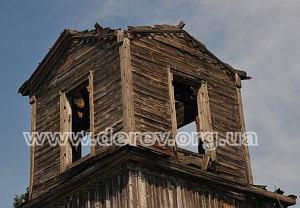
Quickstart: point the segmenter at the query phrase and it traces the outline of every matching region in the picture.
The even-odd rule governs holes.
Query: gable
[[[103,28],[97,23],[93,26],[97,29],[91,31],[87,30],[79,32],[77,31],[66,29],[63,31],[58,39],[29,79],[20,87],[19,91],[23,96],[28,95],[39,87],[41,83],[45,84],[64,73],[73,66],[84,60],[84,57],[91,55],[99,42],[107,40],[107,39],[112,40],[116,35],[116,30],[112,30],[109,28]],[[221,61],[215,56],[199,41],[182,29],[185,24],[181,22],[177,25],[154,25],[154,27],[148,26],[128,26],[127,35],[130,39],[136,37],[138,38],[143,37],[154,38],[170,46],[191,54],[210,64],[218,65],[221,70],[225,70],[234,80],[236,72],[242,79],[250,79],[244,71],[235,70],[229,65]]]
[[[246,72],[240,70],[236,70],[228,64],[223,62],[207,49],[206,46],[191,35],[182,29],[185,25],[184,22],[180,22],[177,26],[171,25],[154,25],[154,27],[148,26],[128,26],[128,36],[132,39],[136,38],[141,39],[144,37],[155,40],[163,44],[172,47],[168,49],[173,53],[176,54],[174,50],[172,51],[171,48],[175,48],[180,51],[191,54],[204,62],[209,65],[214,65],[218,68],[226,73],[230,76],[235,80],[235,74],[239,75],[241,79],[252,79],[248,76]]]
[[[39,87],[42,82],[45,84],[53,79],[58,76],[64,73],[73,66],[77,64],[94,51],[90,50],[95,46],[97,47],[97,43],[102,42],[108,40],[108,41],[112,40],[115,36],[114,31],[109,28],[103,28],[96,23],[95,26],[96,29],[91,31],[87,30],[79,32],[74,30],[65,29],[39,65],[28,80],[20,87],[19,91],[23,96],[28,95]]]
[[[70,45],[67,47],[58,60],[50,70],[43,80],[40,85],[41,86],[45,85],[55,79],[67,72],[71,70],[76,66],[95,54],[101,48],[103,48],[104,42],[108,42],[107,41],[95,39],[94,40],[80,39],[76,40],[73,39]]]

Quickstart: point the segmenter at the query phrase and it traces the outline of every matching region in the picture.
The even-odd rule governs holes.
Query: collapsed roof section
[[[97,42],[108,39],[112,40],[118,36],[117,31],[122,29],[103,28],[97,22],[94,26],[95,30],[89,30],[79,31],[66,29],[62,32],[57,40],[28,80],[20,87],[19,92],[24,96],[30,95],[30,91],[35,91],[39,86],[43,80],[51,70],[54,65],[62,55],[66,49],[70,48],[72,44]],[[183,29],[185,23],[181,21],[177,26],[166,24],[150,26],[128,26],[128,30],[124,31],[128,38],[140,37],[144,34],[151,36],[155,36],[155,34],[159,34],[172,36],[176,36],[183,39],[191,44],[193,48],[183,45],[181,49],[194,55],[207,62],[220,65],[222,70],[226,70],[227,73],[235,77],[235,73],[239,75],[241,79],[251,79],[246,72],[240,70],[236,70],[228,64],[223,62],[207,49],[205,45],[184,30]],[[172,41],[170,40],[169,44],[172,45]]]

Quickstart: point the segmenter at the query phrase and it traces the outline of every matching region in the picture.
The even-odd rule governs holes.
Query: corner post
[[[29,195],[28,197],[30,201],[32,198],[33,188],[34,170],[34,162],[35,150],[36,142],[34,136],[31,141],[34,143],[30,146],[30,167],[29,184],[29,188],[28,193],[29,191]],[[31,98],[29,99],[31,106],[31,136],[35,135],[32,133],[36,131],[36,98],[34,95],[29,97]]]
[[[126,132],[130,139],[129,144],[135,146],[136,144],[134,140],[134,135],[130,132],[134,132],[135,128],[134,115],[134,109],[133,92],[132,69],[131,65],[130,42],[129,38],[123,36],[125,35],[123,30],[118,30],[117,33],[118,40],[117,40],[119,44],[120,62],[121,78],[122,92],[123,114],[123,130],[125,134]]]
[[[93,72],[94,71],[90,70],[89,77],[89,92],[90,116],[90,128],[91,138],[92,140],[90,144],[91,144],[91,156],[95,156],[96,154],[96,144],[94,132],[94,79]]]
[[[171,115],[172,129],[172,134],[174,147],[173,149],[176,155],[177,149],[178,149],[176,140],[177,130],[177,126],[176,111],[175,104],[174,87],[172,83],[173,81],[173,75],[171,71],[169,65],[167,69],[168,77],[168,82],[169,92],[170,110]]]
[[[249,146],[244,143],[248,141],[244,138],[246,131],[244,117],[242,102],[241,93],[240,88],[242,87],[241,80],[240,76],[236,73],[235,74],[235,80],[236,86],[237,100],[239,115],[240,126],[243,142],[245,163],[246,163],[246,169],[247,179],[250,184],[253,184],[253,180],[251,167],[250,160],[250,156],[248,147]]]

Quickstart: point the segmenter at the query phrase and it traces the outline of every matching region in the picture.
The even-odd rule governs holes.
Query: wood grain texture
[[[239,76],[234,77],[231,72],[233,68],[221,62],[196,40],[178,28],[183,26],[182,22],[179,26],[162,25],[138,27],[132,27],[129,31],[105,29],[97,25],[98,30],[69,33],[61,48],[57,49],[58,53],[52,57],[47,57],[43,66],[51,67],[41,73],[43,79],[38,82],[27,85],[21,91],[26,94],[29,86],[34,88],[31,99],[32,105],[32,131],[43,132],[61,132],[72,131],[70,121],[72,116],[66,94],[88,80],[90,116],[90,131],[98,135],[110,128],[115,132],[171,132],[172,136],[168,139],[174,141],[177,133],[177,124],[173,82],[179,80],[198,90],[197,97],[198,113],[197,132],[217,132],[220,139],[226,139],[228,132],[246,132],[240,92],[241,82]],[[91,156],[71,164],[70,147],[50,146],[47,140],[44,145],[31,148],[30,171],[30,197],[35,199],[25,206],[38,205],[42,207],[95,207],[100,208],[128,207],[204,207],[208,208],[223,207],[239,208],[246,207],[277,207],[277,196],[286,206],[295,203],[291,198],[276,194],[251,186],[252,181],[249,152],[247,146],[221,146],[214,150],[209,150],[204,154],[198,154],[169,145],[159,145],[157,140],[150,148],[143,146],[140,139],[135,147],[129,146],[123,147],[98,145],[91,148]],[[134,144],[132,137],[130,143]],[[108,137],[110,142],[113,137]]]
[[[211,149],[205,150],[205,154],[203,162],[203,169],[206,170],[207,168],[209,158],[210,158],[214,161],[218,159],[216,158],[215,145],[215,141],[212,134],[214,131],[212,127],[211,113],[209,100],[207,82],[203,83],[202,83],[198,91],[197,96],[198,113],[199,121],[198,123],[200,131],[204,137],[205,138],[201,138],[205,143],[209,144],[211,145],[209,145]],[[201,144],[200,140],[198,143]]]
[[[198,207],[198,208],[209,207],[213,208],[220,207],[244,208],[267,207],[275,208],[278,207],[278,202],[274,193],[247,185],[242,185],[237,183],[233,180],[225,180],[220,177],[214,177],[213,173],[204,175],[205,170],[200,174],[206,178],[202,178],[199,174],[200,171],[190,166],[184,165],[180,168],[175,161],[170,163],[167,159],[161,156],[153,156],[153,153],[142,151],[136,149],[132,151],[119,151],[107,157],[100,163],[84,168],[80,174],[75,176],[66,183],[54,189],[52,193],[59,191],[63,194],[57,195],[48,193],[43,196],[44,201],[40,202],[39,199],[24,206],[25,207],[31,207],[38,203],[44,207],[89,207],[108,207],[112,208],[119,207],[142,207],[146,208],[159,207],[181,208]],[[285,205],[292,205],[294,202],[291,198],[280,195],[277,198]],[[121,161],[121,156],[126,159],[125,153],[134,156],[134,160]],[[92,178],[87,184],[84,179],[88,175]],[[238,193],[236,187],[243,191]],[[117,165],[120,161],[123,165]],[[114,166],[110,168],[107,164]],[[186,172],[191,173],[186,176]],[[156,158],[155,162],[152,158]]]
[[[246,132],[246,129],[245,125],[243,109],[242,103],[241,92],[240,90],[241,86],[241,80],[239,76],[239,75],[236,74],[236,84],[237,98],[239,113],[239,120],[241,128],[241,132],[243,136]],[[244,154],[246,166],[246,170],[248,182],[251,184],[253,184],[252,170],[251,171],[250,156],[248,146],[249,145],[243,145],[244,147]],[[247,138],[242,138],[245,139]]]
[[[134,132],[135,126],[134,118],[133,93],[132,71],[131,65],[130,46],[130,42],[128,38],[124,38],[122,43],[120,47],[119,46],[120,56],[120,64],[121,76],[122,92],[123,114],[124,124],[123,122],[124,132],[128,134],[126,135],[131,135],[130,132]],[[131,145],[135,145],[134,138],[130,138],[130,143]]]
[[[173,73],[172,75],[171,71],[169,67],[167,68],[168,76],[168,82],[169,92],[170,108],[170,112],[172,124],[172,136],[174,141],[174,151],[177,151],[176,137],[177,133],[177,126],[176,111],[175,104],[174,87],[172,83],[173,81]]]
[[[140,33],[142,34],[138,37],[131,39],[131,59],[133,67],[133,76],[135,103],[135,109],[144,109],[144,106],[149,106],[149,111],[152,119],[141,117],[141,114],[136,116],[136,128],[140,130],[158,131],[165,130],[172,131],[172,125],[171,110],[166,109],[162,106],[166,106],[170,98],[165,96],[163,89],[167,89],[164,83],[168,84],[168,77],[165,72],[169,67],[173,74],[196,83],[207,82],[207,95],[209,98],[209,105],[211,116],[211,128],[218,133],[221,138],[226,138],[226,132],[236,132],[240,131],[239,124],[239,114],[237,102],[237,94],[235,84],[235,79],[230,75],[204,53],[198,50],[193,42],[189,42],[180,35],[161,35],[157,33],[153,35]],[[226,146],[224,147],[218,147],[213,154],[222,164],[228,164],[237,173],[232,177],[238,177],[242,180],[246,180],[246,173],[245,160],[242,158],[237,159],[236,155],[243,155],[244,151],[242,147],[232,147]],[[158,123],[157,117],[153,115],[160,115],[171,118],[164,122],[162,120]],[[167,122],[171,129],[161,125],[163,123]],[[135,111],[140,113],[140,110]],[[198,56],[200,52],[202,55]],[[228,173],[221,173],[226,175]]]
[[[32,198],[33,187],[34,173],[34,167],[35,149],[36,143],[34,142],[36,138],[34,137],[32,138],[31,138],[33,142],[31,146],[30,147],[30,167],[29,178],[29,182],[28,199],[31,200]],[[31,96],[30,98],[31,110],[31,133],[36,132],[36,100],[35,96]]]

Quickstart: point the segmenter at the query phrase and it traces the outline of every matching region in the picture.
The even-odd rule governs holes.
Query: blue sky
[[[300,72],[299,68],[300,64],[300,29],[299,25],[300,17],[300,2],[296,0],[268,0],[262,1],[254,0],[250,1],[230,0],[188,0],[184,1],[176,0],[129,0],[125,1],[107,0],[62,0],[58,1],[24,0],[2,0],[0,4],[0,90],[1,94],[0,157],[0,207],[7,208],[12,206],[14,194],[24,193],[28,184],[29,174],[29,149],[26,144],[21,132],[30,130],[30,109],[28,97],[23,97],[17,93],[18,89],[36,68],[64,28],[79,30],[92,29],[95,22],[105,27],[126,29],[127,25],[177,24],[182,20],[187,24],[184,29],[206,45],[208,49],[222,60],[230,64],[235,68],[247,71],[253,79],[249,81],[244,81],[242,91],[244,110],[247,130],[257,132],[259,146],[250,148],[251,156],[251,162],[255,184],[268,185],[268,189],[274,191],[274,184],[284,190],[286,194],[294,194],[300,196],[300,140],[298,131],[300,126]]]

